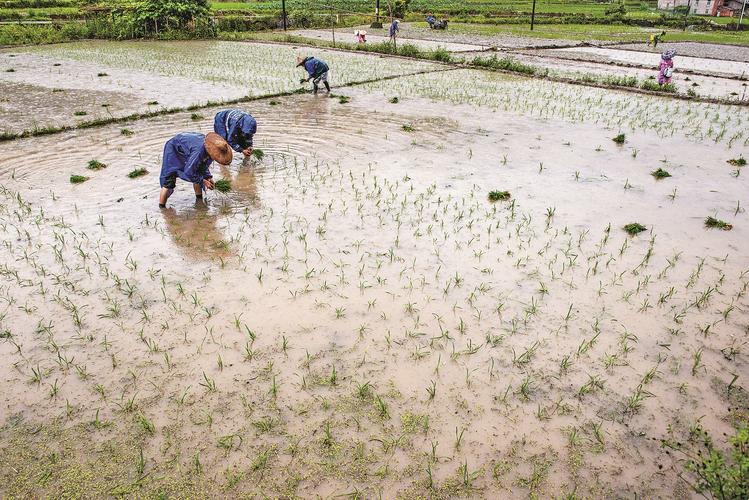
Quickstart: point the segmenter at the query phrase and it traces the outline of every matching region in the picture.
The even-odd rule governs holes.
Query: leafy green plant
[[[88,162],[87,169],[91,170],[95,170],[95,171],[103,169],[107,167],[107,165],[98,161],[98,160],[93,159]]]
[[[612,137],[613,142],[620,145],[624,143],[625,141],[625,134],[623,133],[619,133],[618,135],[613,138]]]
[[[749,498],[749,428],[743,426],[739,428],[734,436],[728,439],[732,447],[730,453],[724,452],[714,446],[711,436],[699,424],[691,430],[692,441],[696,441],[694,448],[687,448],[684,444],[669,440],[662,440],[662,446],[682,453],[687,459],[683,467],[695,477],[695,481],[689,483],[693,489],[704,496],[708,493],[715,498],[723,500],[735,500]]]
[[[231,191],[232,187],[231,185],[231,181],[227,179],[222,179],[215,181],[214,185],[216,190],[223,193]]]
[[[148,170],[144,168],[136,168],[127,174],[127,178],[128,177],[132,179],[140,177],[145,175],[148,174]]]
[[[258,161],[262,161],[265,155],[263,150],[259,149],[253,149],[252,153],[252,157],[258,160]]]
[[[70,176],[70,183],[73,184],[77,184],[82,183],[90,179],[88,177],[74,174]]]
[[[647,228],[643,225],[639,223],[628,223],[630,224],[626,224],[623,228],[627,233],[631,235],[635,235],[639,233],[647,230]]]
[[[714,228],[724,230],[730,230],[734,227],[732,225],[724,221],[711,216],[708,216],[705,220],[705,226],[709,228]]]
[[[510,199],[511,195],[509,191],[498,191],[490,191],[488,195],[488,200],[493,202],[498,201],[505,201]]]
[[[658,168],[658,169],[652,172],[651,171],[651,175],[657,179],[661,179],[669,177],[671,177],[671,174],[667,171],[661,168]]]

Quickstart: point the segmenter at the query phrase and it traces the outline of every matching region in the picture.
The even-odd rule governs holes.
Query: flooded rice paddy
[[[746,171],[726,161],[749,156],[746,115],[742,108],[675,101],[465,70],[405,77],[334,91],[350,101],[306,94],[262,100],[240,106],[259,120],[256,144],[266,156],[212,169],[215,176],[232,180],[232,190],[196,203],[189,184],[180,183],[166,210],[157,209],[158,177],[163,143],[180,130],[210,131],[216,107],[178,114],[0,144],[0,300],[0,378],[1,491],[8,496],[81,495],[436,497],[656,497],[689,496],[680,459],[663,451],[661,438],[683,439],[697,423],[719,437],[749,413],[746,391],[749,266]],[[706,229],[708,215],[730,222],[732,230]],[[621,228],[636,221],[647,229],[632,237]],[[142,178],[126,177],[135,167],[149,170]],[[85,168],[93,158],[107,166],[97,171]],[[76,186],[68,181],[74,173],[90,179]],[[657,180],[651,173],[660,167],[672,176]]]

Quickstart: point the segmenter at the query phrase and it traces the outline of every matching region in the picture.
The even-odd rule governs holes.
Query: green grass
[[[532,32],[528,24],[493,24],[459,23],[450,23],[449,32],[456,34],[470,34],[487,36],[496,35],[511,35],[551,39],[562,39],[578,41],[589,40],[646,42],[653,29],[611,23],[603,24],[537,24]],[[666,33],[665,41],[692,41],[749,45],[749,30],[735,31],[724,30],[718,31],[685,31],[669,29],[665,29]],[[720,18],[709,18],[712,20]]]

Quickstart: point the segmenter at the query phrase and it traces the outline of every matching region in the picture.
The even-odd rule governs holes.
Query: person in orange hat
[[[174,191],[177,177],[193,184],[195,194],[197,199],[202,199],[202,194],[204,189],[214,190],[214,185],[209,168],[213,160],[226,166],[231,163],[233,156],[231,148],[227,142],[217,134],[213,132],[206,135],[188,132],[176,135],[165,144],[160,179],[160,185],[159,208],[165,208],[167,201]]]

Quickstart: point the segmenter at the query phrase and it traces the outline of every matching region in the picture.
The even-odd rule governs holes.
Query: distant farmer
[[[329,66],[323,61],[313,57],[307,57],[303,58],[299,56],[297,58],[297,67],[303,66],[309,76],[308,78],[302,78],[299,83],[305,83],[312,79],[313,83],[314,93],[317,95],[319,83],[322,81],[325,86],[328,93],[330,92],[330,87],[328,81]]]
[[[257,121],[249,114],[237,109],[230,109],[218,112],[215,116],[214,123],[214,132],[226,140],[232,149],[237,152],[249,157],[252,153],[253,143],[253,137],[257,130]]]
[[[655,49],[656,48],[658,43],[662,42],[666,35],[666,33],[667,32],[663,31],[659,34],[652,34],[650,35],[650,39],[648,45],[652,45]]]
[[[673,73],[673,58],[676,53],[675,49],[670,49],[663,52],[660,63],[658,81],[659,85],[670,84]]]
[[[429,14],[426,18],[426,21],[429,26],[429,27],[433,29],[436,22],[437,21],[433,14]]]
[[[357,30],[356,32],[355,30],[355,36],[358,44],[359,43],[366,43],[366,36],[367,32],[362,30]]]
[[[399,31],[399,21],[398,19],[394,19],[391,24],[389,28],[389,33],[390,41],[394,43],[395,43],[397,35]]]
[[[193,184],[195,194],[197,199],[202,199],[203,188],[213,190],[214,186],[209,167],[213,161],[226,165],[230,164],[233,156],[232,151],[228,143],[216,133],[205,134],[187,132],[176,135],[165,144],[160,179],[161,189],[159,199],[159,208],[165,208],[168,199],[174,191],[177,177]]]

